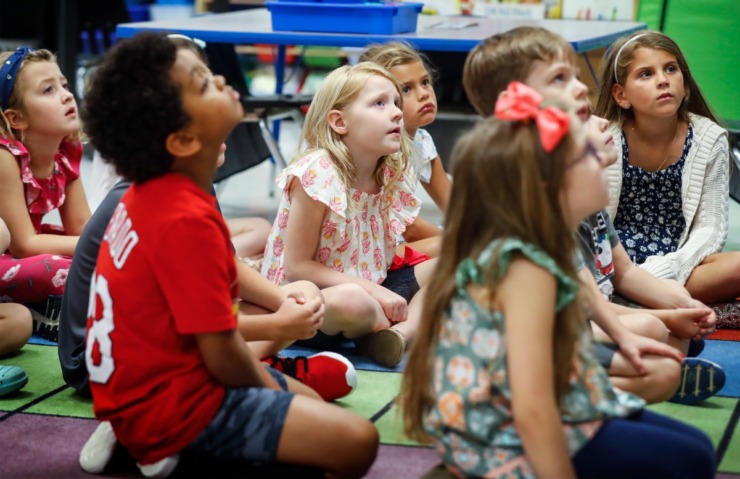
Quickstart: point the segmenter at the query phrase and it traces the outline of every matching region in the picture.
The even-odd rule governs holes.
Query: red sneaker
[[[274,356],[263,359],[269,366],[283,373],[300,381],[313,389],[326,401],[332,401],[346,396],[352,392],[356,386],[357,382],[356,370],[349,360],[339,354],[331,352],[320,352],[309,357],[299,356],[293,358]]]

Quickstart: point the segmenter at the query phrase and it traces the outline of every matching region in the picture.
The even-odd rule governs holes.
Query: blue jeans
[[[716,469],[714,448],[708,437],[700,430],[670,418],[647,411],[643,411],[626,418],[615,418],[607,420],[592,439],[574,456],[573,462],[578,478],[611,478],[652,479],[656,478],[687,479],[714,478]]]

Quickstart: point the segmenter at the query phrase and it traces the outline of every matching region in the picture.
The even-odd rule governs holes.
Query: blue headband
[[[7,58],[0,68],[0,110],[6,110],[9,106],[9,102],[21,64],[26,55],[35,50],[29,47],[19,47]]]

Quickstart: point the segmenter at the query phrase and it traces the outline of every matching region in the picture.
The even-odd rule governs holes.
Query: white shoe
[[[147,465],[136,464],[143,475],[148,478],[166,478],[174,471],[179,461],[179,454],[175,454],[175,455],[167,457],[155,463]]]
[[[79,464],[84,471],[91,474],[98,474],[102,473],[114,453],[117,441],[114,431],[110,422],[105,421],[100,423],[83,447],[80,453],[79,460]]]

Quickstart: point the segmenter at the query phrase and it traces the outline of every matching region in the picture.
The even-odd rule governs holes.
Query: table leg
[[[278,45],[276,58],[274,63],[275,69],[275,76],[276,82],[275,93],[279,95],[283,93],[283,85],[285,74],[286,52],[288,48],[284,45]],[[272,122],[272,132],[276,141],[279,141],[280,127],[280,120],[276,120]]]

